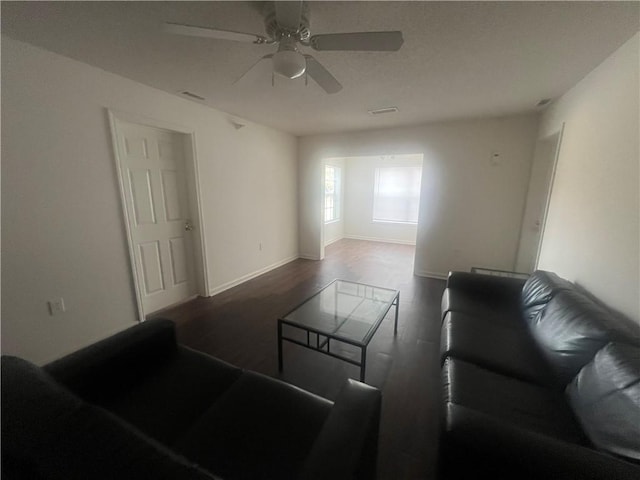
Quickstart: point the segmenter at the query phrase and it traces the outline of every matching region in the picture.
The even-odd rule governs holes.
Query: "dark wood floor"
[[[284,371],[279,375],[277,367],[277,318],[283,315],[336,277],[400,290],[400,302],[398,336],[393,335],[393,307],[371,341],[367,353],[367,382],[383,390],[383,402],[379,449],[378,473],[379,479],[434,479],[440,388],[438,359],[440,303],[445,281],[413,276],[414,247],[410,246],[343,239],[329,246],[324,261],[297,260],[213,297],[198,298],[155,315],[173,319],[176,323],[180,342],[241,367],[276,377],[333,400],[347,378],[359,379],[359,369],[345,362],[284,342]]]

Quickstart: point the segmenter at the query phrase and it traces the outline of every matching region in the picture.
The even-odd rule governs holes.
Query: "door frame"
[[[110,128],[111,138],[120,196],[125,231],[129,256],[130,270],[134,288],[138,313],[138,321],[143,322],[146,316],[142,300],[142,287],[138,280],[137,265],[129,215],[126,206],[125,194],[126,188],[122,171],[120,151],[118,143],[118,128],[119,122],[129,123],[159,129],[171,131],[185,136],[185,178],[187,182],[187,196],[190,210],[193,205],[197,211],[189,211],[192,217],[196,217],[198,221],[197,229],[199,233],[198,237],[192,245],[195,283],[195,291],[202,296],[209,296],[209,282],[207,266],[207,246],[202,207],[201,189],[199,181],[200,175],[196,147],[196,135],[193,129],[161,120],[154,119],[130,112],[118,111],[106,108],[106,111]],[[188,187],[191,180],[195,188],[195,192],[191,192]],[[200,255],[202,265],[198,264]]]
[[[566,123],[562,122],[560,129],[542,138],[541,140],[557,135],[558,137],[555,149],[554,157],[552,161],[550,178],[542,214],[541,225],[541,230],[537,246],[533,264],[534,270],[538,268],[539,261],[545,234],[548,215],[555,179],[558,161],[563,139],[565,124]]]

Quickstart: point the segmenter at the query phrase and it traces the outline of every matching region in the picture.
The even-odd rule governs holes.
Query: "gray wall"
[[[76,61],[3,37],[2,45],[2,351],[42,363],[135,323],[137,315],[121,205],[106,108],[124,111],[183,127],[195,133],[206,245],[210,294],[276,265],[297,258],[297,139],[291,135],[245,121],[246,127],[236,131],[226,114],[148,87]],[[63,296],[67,312],[54,318],[48,314],[46,300]]]
[[[551,106],[541,119],[540,137],[549,135],[565,124],[539,262],[540,268],[554,270],[559,274],[582,285],[606,303],[640,323],[640,183],[639,57],[640,34],[636,34],[597,68]]]
[[[321,166],[326,158],[405,154],[424,154],[420,214],[417,236],[415,272],[422,275],[445,276],[449,270],[467,270],[473,266],[513,269],[538,123],[536,115],[526,115],[431,124],[421,126],[346,134],[309,136],[300,138],[299,157],[299,240],[301,254],[309,258],[319,258],[322,254],[319,182]],[[499,153],[499,164],[492,163],[492,153]]]

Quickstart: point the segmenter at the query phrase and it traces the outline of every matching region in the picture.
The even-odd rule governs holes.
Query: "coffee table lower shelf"
[[[308,326],[293,323],[283,319],[278,319],[278,366],[279,372],[283,372],[283,340],[321,353],[341,360],[356,366],[360,367],[360,381],[365,383],[366,367],[366,359],[367,347],[371,338],[378,328],[379,324],[371,331],[364,342],[353,341],[345,338],[338,338],[326,332],[321,331]],[[331,351],[331,341],[335,342],[349,344],[360,349],[360,361],[341,355]],[[283,325],[306,332],[306,342],[283,335]],[[397,335],[399,300],[399,294],[397,294],[392,302],[391,306],[395,306],[394,335]],[[315,335],[315,343],[313,338]]]

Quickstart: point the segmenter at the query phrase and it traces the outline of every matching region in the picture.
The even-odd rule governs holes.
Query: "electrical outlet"
[[[63,298],[58,298],[47,301],[48,304],[50,315],[53,316],[61,314],[65,312],[65,307]]]

